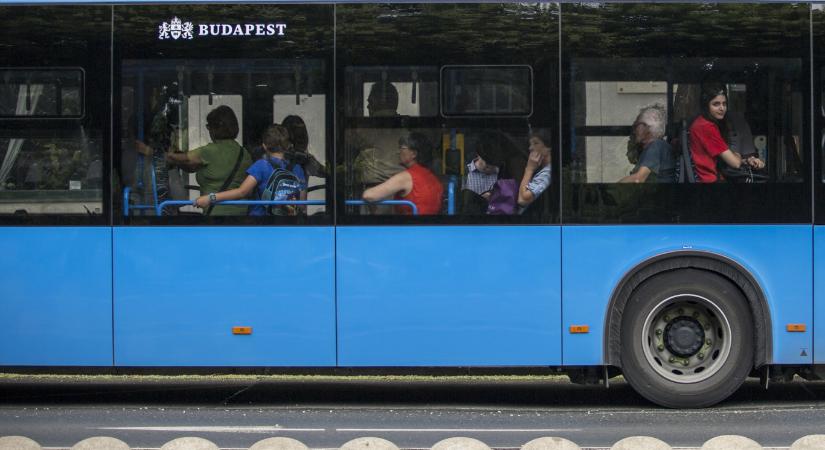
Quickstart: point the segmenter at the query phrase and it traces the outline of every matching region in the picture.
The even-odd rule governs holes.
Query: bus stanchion
[[[455,192],[457,181],[456,175],[450,177],[448,185],[447,209],[448,215],[455,215]]]

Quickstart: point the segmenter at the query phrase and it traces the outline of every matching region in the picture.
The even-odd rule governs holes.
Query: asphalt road
[[[638,397],[624,382],[612,382],[609,390],[599,386],[578,386],[558,378],[520,379],[419,378],[407,379],[337,379],[248,377],[162,378],[155,377],[31,378],[0,377],[0,435],[23,435],[36,440],[44,447],[69,447],[82,439],[99,435],[117,437],[135,448],[157,448],[176,437],[197,436],[209,439],[223,448],[246,448],[265,437],[282,436],[297,438],[312,448],[336,448],[355,437],[376,436],[390,440],[402,448],[428,448],[441,439],[457,436],[474,437],[496,448],[517,448],[535,437],[556,436],[567,438],[584,447],[608,447],[625,436],[642,435],[657,437],[675,447],[700,447],[707,439],[724,434],[741,434],[767,447],[786,447],[801,436],[825,433],[825,382],[796,382],[773,385],[765,392],[754,379],[727,401],[710,409],[677,411],[659,408]]]

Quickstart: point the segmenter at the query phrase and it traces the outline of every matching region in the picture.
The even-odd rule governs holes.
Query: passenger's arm
[[[166,161],[171,164],[179,167],[188,172],[195,172],[203,166],[203,162],[198,153],[190,151],[185,153],[166,153]]]
[[[737,153],[729,149],[727,149],[719,155],[724,162],[729,166],[735,169],[740,168],[743,162],[741,156]]]
[[[530,168],[529,164],[525,169],[524,174],[519,187],[518,195],[518,199],[517,201],[519,206],[525,207],[531,204],[535,199],[535,197],[532,192],[528,189],[528,185],[532,179],[535,169],[536,168]]]
[[[517,204],[522,207],[525,207],[531,204],[535,199],[534,193],[527,188],[532,179],[543,157],[540,153],[531,150],[524,172],[522,179],[519,186]]]
[[[363,200],[370,202],[377,202],[391,197],[396,194],[408,195],[412,188],[412,179],[410,175],[407,171],[403,171],[396,174],[381,184],[365,190],[362,196]]]
[[[257,185],[257,180],[249,174],[238,188],[216,193],[216,197],[217,201],[238,200],[247,198]],[[208,207],[211,203],[207,194],[196,198],[195,205],[202,208]]]
[[[633,174],[624,177],[619,180],[619,183],[644,183],[651,173],[651,170],[646,166],[640,166],[637,172]]]

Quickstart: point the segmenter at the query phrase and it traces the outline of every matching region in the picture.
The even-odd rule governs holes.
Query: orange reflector
[[[573,334],[582,334],[589,333],[589,325],[571,325],[570,328],[570,333]]]
[[[789,332],[805,332],[806,330],[806,325],[804,324],[787,324],[786,329]]]
[[[240,326],[236,327],[232,327],[232,333],[235,335],[251,335],[252,333],[252,327]]]

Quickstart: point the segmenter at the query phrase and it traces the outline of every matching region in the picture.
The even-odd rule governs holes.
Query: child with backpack
[[[284,157],[284,153],[289,149],[291,145],[287,128],[281,125],[270,125],[263,134],[262,141],[262,147],[266,151],[264,157],[256,161],[246,170],[247,176],[238,188],[202,196],[195,200],[194,205],[205,209],[213,203],[220,201],[247,199],[255,188],[258,200],[278,200],[283,201],[304,199],[306,194],[306,176],[301,165],[291,163]],[[297,215],[298,208],[292,205],[274,206],[253,205],[249,209],[248,215],[253,216],[278,215]]]

